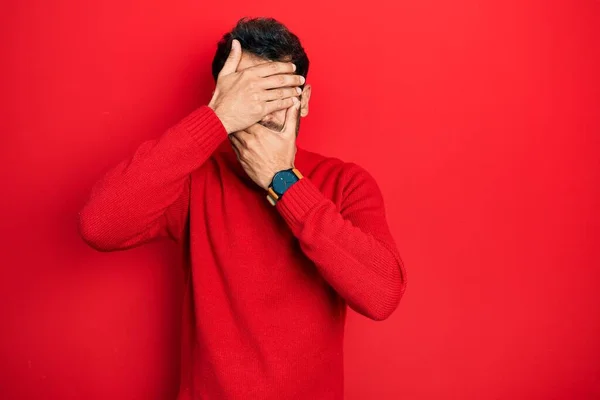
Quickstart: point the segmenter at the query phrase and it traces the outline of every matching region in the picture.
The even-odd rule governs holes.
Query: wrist
[[[267,194],[266,199],[274,206],[282,198],[285,193],[290,188],[296,183],[303,178],[303,176],[298,169],[293,166],[290,168],[288,168],[278,171],[273,178],[267,190]]]
[[[221,115],[218,109],[216,109],[214,105],[209,103],[208,106],[208,107],[212,109],[214,113],[220,121],[229,136],[229,134],[233,132],[232,131],[229,127],[227,122],[226,121]]]
[[[208,107],[212,108],[214,111],[216,108],[216,101],[218,97],[218,89],[214,88],[216,89],[213,91],[211,99],[209,103],[208,102]]]
[[[215,90],[211,99],[207,106],[212,109],[215,114],[221,122],[227,132],[228,136],[232,132],[226,120],[221,114],[220,110],[218,109],[216,100],[218,96],[218,92],[219,91]]]

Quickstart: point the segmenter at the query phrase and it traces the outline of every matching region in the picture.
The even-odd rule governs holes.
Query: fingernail
[[[305,83],[305,79],[302,75],[301,77],[301,84],[304,84]]]
[[[298,94],[301,94],[302,93],[302,89],[300,87],[296,87],[296,90]]]
[[[298,98],[294,97],[292,97],[292,100],[294,104],[294,106],[296,106],[300,103],[299,102]]]
[[[293,65],[293,71],[296,71],[297,67],[295,64],[291,64]]]

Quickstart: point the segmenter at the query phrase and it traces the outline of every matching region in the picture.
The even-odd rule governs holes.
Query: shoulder
[[[340,190],[343,198],[353,194],[376,191],[376,195],[380,192],[379,187],[374,177],[367,169],[355,162],[347,161],[338,158],[299,148],[297,154],[298,168],[304,167],[308,174],[319,180],[333,181]]]
[[[336,173],[336,175],[341,175],[346,178],[353,177],[357,178],[372,177],[368,171],[357,163],[345,161],[337,157],[329,156],[313,151],[307,150],[302,148],[298,148],[296,159],[297,163],[309,171],[319,172],[325,171],[328,173]]]

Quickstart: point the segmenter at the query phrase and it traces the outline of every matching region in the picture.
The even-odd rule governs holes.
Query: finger
[[[304,77],[300,75],[290,74],[281,74],[277,75],[271,76],[261,79],[257,84],[264,89],[270,89],[282,87],[290,87],[299,86],[303,85],[305,81]]]
[[[264,115],[267,115],[276,111],[286,109],[294,105],[293,99],[299,100],[295,97],[290,97],[292,98],[280,99],[266,102],[265,110]]]
[[[302,90],[298,87],[289,87],[285,88],[282,88],[266,90],[264,91],[263,100],[266,101],[270,101],[274,100],[287,98],[300,96]]]
[[[295,64],[287,62],[267,62],[251,67],[246,70],[255,74],[260,77],[265,77],[278,74],[291,74],[295,72],[296,68]]]
[[[237,140],[237,142],[241,144],[241,148],[247,148],[249,144],[249,141],[253,140],[252,139],[252,134],[244,130],[242,131],[238,131],[231,135]]]
[[[239,161],[241,156],[240,154],[240,150],[242,147],[242,145],[238,138],[234,135],[236,134],[230,134],[228,137],[232,145],[232,147]]]
[[[246,132],[253,135],[259,135],[266,132],[267,133],[271,133],[276,132],[264,126],[259,123],[256,123],[250,126],[251,127],[246,128]]]
[[[288,108],[286,112],[286,116],[284,126],[282,133],[286,135],[291,135],[295,136],[299,116],[300,100],[296,98],[293,98],[294,103],[292,107]]]
[[[244,148],[245,148],[245,144],[243,140],[242,141],[238,135],[238,132],[235,133],[231,134],[230,137],[232,140],[232,142],[236,147],[238,151]]]
[[[219,76],[223,76],[231,74],[236,72],[238,66],[242,55],[241,46],[238,40],[233,39],[231,45],[231,49],[224,65],[219,74]]]

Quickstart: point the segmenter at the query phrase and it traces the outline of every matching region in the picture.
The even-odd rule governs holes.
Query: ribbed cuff
[[[205,105],[198,108],[180,121],[175,128],[187,131],[198,146],[202,155],[210,155],[227,137],[227,132],[221,121],[210,107]]]
[[[303,177],[286,191],[281,199],[277,202],[276,207],[285,220],[292,227],[296,227],[304,222],[305,214],[326,198],[308,177]]]

